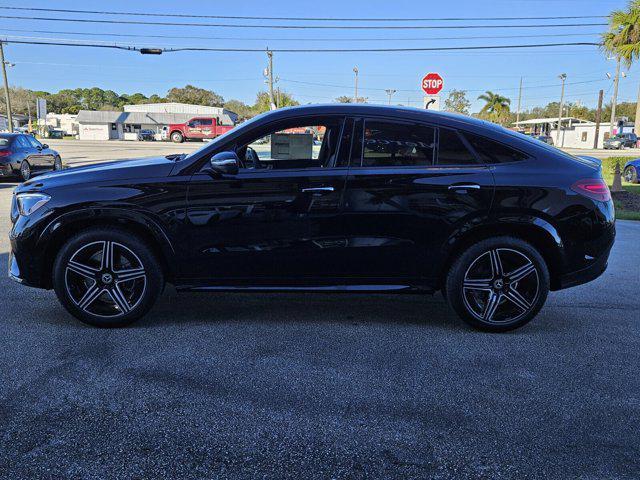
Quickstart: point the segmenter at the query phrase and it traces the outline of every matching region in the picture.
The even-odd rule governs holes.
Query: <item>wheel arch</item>
[[[138,212],[134,214],[120,209],[100,209],[96,210],[84,210],[70,213],[59,217],[52,221],[43,231],[38,240],[38,245],[44,252],[41,269],[42,275],[42,283],[45,288],[52,288],[52,270],[56,255],[63,244],[72,236],[84,229],[96,227],[115,227],[133,233],[145,242],[159,260],[165,279],[171,281],[175,275],[175,266],[172,260],[175,253],[173,246],[164,231],[152,218]]]
[[[564,261],[564,246],[559,233],[555,227],[544,219],[532,216],[520,216],[516,217],[504,217],[482,225],[467,227],[457,230],[447,241],[443,262],[438,273],[438,288],[442,288],[446,280],[447,272],[460,253],[479,241],[498,236],[509,236],[518,238],[532,244],[540,253],[544,259],[549,270],[551,285],[551,290],[559,288],[559,279],[563,269]]]

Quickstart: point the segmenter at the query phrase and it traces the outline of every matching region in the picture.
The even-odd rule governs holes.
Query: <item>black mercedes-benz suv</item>
[[[11,215],[9,275],[19,283],[54,290],[64,307],[81,321],[98,326],[123,326],[147,313],[168,281],[179,290],[235,291],[442,292],[452,309],[471,326],[491,331],[505,331],[528,323],[542,307],[549,292],[594,280],[605,270],[615,235],[614,208],[598,161],[569,155],[539,141],[469,117],[404,108],[357,105],[317,105],[278,110],[256,117],[190,154],[115,162],[66,170],[37,177],[16,188]]]

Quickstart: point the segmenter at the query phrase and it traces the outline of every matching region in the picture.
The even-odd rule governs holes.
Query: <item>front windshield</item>
[[[255,123],[259,121],[264,117],[270,114],[272,112],[265,112],[250,119],[236,126],[232,129],[217,137],[184,157],[186,159],[188,159],[198,155],[208,149],[216,148],[214,146],[220,143],[225,141],[229,136],[238,132],[238,129],[243,128],[241,129],[249,128]]]

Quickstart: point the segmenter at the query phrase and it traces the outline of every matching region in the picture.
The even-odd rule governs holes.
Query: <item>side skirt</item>
[[[176,291],[227,292],[301,292],[299,293],[312,292],[345,293],[404,293],[427,294],[433,294],[434,290],[431,287],[410,285],[374,285],[365,284],[361,285],[319,285],[315,286],[311,285],[306,286],[272,285],[267,286],[263,285],[247,286],[219,285],[212,286],[176,285]]]

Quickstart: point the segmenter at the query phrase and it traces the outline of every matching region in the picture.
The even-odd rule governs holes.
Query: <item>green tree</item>
[[[611,13],[609,17],[609,30],[602,35],[603,47],[604,52],[608,55],[613,55],[620,59],[627,67],[631,67],[634,62],[640,58],[640,0],[631,0],[625,10],[616,10]],[[636,105],[635,122],[636,132],[640,131],[640,90],[639,93],[639,100]]]
[[[169,102],[187,103],[189,104],[209,106],[215,106],[222,107],[224,103],[223,97],[214,92],[191,85],[186,85],[185,87],[181,88],[174,87],[168,91],[167,98]]]
[[[469,109],[471,105],[470,101],[466,98],[466,92],[462,90],[454,90],[456,89],[450,91],[450,92],[444,103],[444,109],[447,111],[459,113],[466,115],[470,114],[469,113]]]
[[[256,101],[252,109],[255,114],[263,113],[270,110],[270,100],[268,92],[259,92],[256,97]],[[288,92],[280,91],[276,96],[277,107],[280,108],[290,106],[294,106],[299,105],[299,102],[294,99]]]
[[[233,112],[237,114],[240,120],[245,120],[253,116],[253,112],[251,107],[243,102],[239,100],[230,100],[224,103],[224,108]]]
[[[485,93],[477,98],[486,102],[480,112],[480,117],[485,118],[496,123],[504,123],[509,119],[510,111],[510,106],[511,100],[508,98],[492,92],[487,90]]]

